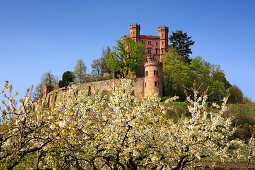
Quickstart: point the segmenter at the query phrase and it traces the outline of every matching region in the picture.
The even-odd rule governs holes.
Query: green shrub
[[[233,86],[231,86],[228,90],[229,97],[228,100],[229,103],[241,103],[243,100],[243,94],[239,87],[235,85]]]

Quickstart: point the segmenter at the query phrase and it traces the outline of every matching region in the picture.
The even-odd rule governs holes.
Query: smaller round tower
[[[162,63],[158,61],[154,61],[152,55],[151,55],[147,57],[147,60],[145,64],[144,63],[145,70],[144,87],[144,96],[150,96],[156,93],[158,93],[161,98],[163,95],[163,82],[162,77],[163,79],[162,73],[162,69],[163,65]]]

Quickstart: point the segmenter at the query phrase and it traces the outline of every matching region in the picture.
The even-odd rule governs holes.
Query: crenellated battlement
[[[138,28],[140,31],[140,24],[130,24],[130,29],[133,29]]]
[[[144,65],[144,67],[153,66],[163,67],[163,66],[162,62],[158,61],[159,60],[154,60],[152,55],[148,56],[147,55],[147,59]]]
[[[157,28],[159,29],[158,30],[159,32],[163,31],[167,31],[168,33],[168,28],[169,30],[168,26],[161,26]]]

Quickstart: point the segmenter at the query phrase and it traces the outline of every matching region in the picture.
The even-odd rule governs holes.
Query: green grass
[[[254,119],[255,121],[255,103],[244,103],[240,104],[230,104],[227,106],[231,109],[228,110],[229,113],[236,114],[245,114],[252,119]]]

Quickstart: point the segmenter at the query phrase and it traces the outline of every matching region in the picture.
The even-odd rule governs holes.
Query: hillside
[[[246,103],[236,104],[227,104],[228,108],[229,108],[227,112],[225,112],[225,117],[233,116],[233,125],[237,128],[236,132],[234,136],[245,140],[249,139],[252,133],[252,129],[251,126],[255,126],[255,103],[253,102],[244,102]],[[191,115],[189,114],[186,102],[170,102],[169,101],[168,106],[174,106],[172,111],[168,112],[166,115],[167,118],[172,118],[176,120],[182,116],[182,115],[189,116]]]

